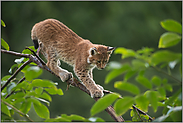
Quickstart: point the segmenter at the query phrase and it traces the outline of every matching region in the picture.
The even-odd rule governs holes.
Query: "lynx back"
[[[75,74],[78,78],[86,87],[90,92],[92,98],[97,97],[101,97],[105,94],[103,94],[103,89],[101,86],[97,85],[93,79],[92,70],[96,67],[99,69],[104,69],[109,60],[110,55],[111,55],[114,48],[112,47],[101,45],[91,43],[89,40],[83,39],[62,23],[60,21],[53,19],[47,19],[45,20],[40,22],[34,25],[31,32],[31,37],[33,41],[35,48],[36,49],[40,50],[47,60],[47,65],[54,73],[60,77],[63,82],[64,82],[72,78],[72,73],[60,67],[61,64],[60,61],[61,60],[72,66],[73,66],[74,72]]]

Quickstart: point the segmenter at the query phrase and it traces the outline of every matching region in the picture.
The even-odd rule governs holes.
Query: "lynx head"
[[[89,52],[89,56],[87,60],[88,63],[92,65],[97,67],[99,69],[104,69],[109,60],[109,58],[115,48],[113,47],[106,46],[102,45],[97,45],[94,47],[90,48]]]

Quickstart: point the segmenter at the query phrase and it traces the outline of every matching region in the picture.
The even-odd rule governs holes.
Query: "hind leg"
[[[72,78],[73,77],[72,73],[67,71],[68,70],[62,69],[60,66],[59,68],[60,62],[58,58],[56,53],[52,50],[48,52],[50,53],[48,54],[47,55],[47,65],[56,75],[60,77],[60,79],[64,82]]]

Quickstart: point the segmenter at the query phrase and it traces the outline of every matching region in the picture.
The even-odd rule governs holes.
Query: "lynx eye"
[[[101,61],[97,61],[97,63],[101,63]]]
[[[103,61],[106,63],[107,63],[107,60]]]

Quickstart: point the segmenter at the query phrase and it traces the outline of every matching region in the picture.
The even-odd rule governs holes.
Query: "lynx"
[[[78,78],[85,86],[90,92],[91,98],[100,97],[104,96],[103,91],[103,87],[97,85],[93,79],[92,70],[96,67],[99,69],[104,69],[106,65],[108,62],[110,56],[115,48],[107,46],[102,45],[94,44],[89,41],[82,38],[75,33],[65,25],[59,21],[55,19],[47,19],[45,20],[35,24],[32,29],[31,32],[31,37],[34,44],[35,49],[38,49],[44,56],[47,60],[47,64],[46,64],[55,74],[59,76],[62,81],[64,82],[72,78],[73,77],[72,73],[67,71],[63,69],[59,66],[61,65],[60,60],[72,66],[75,74]]]

